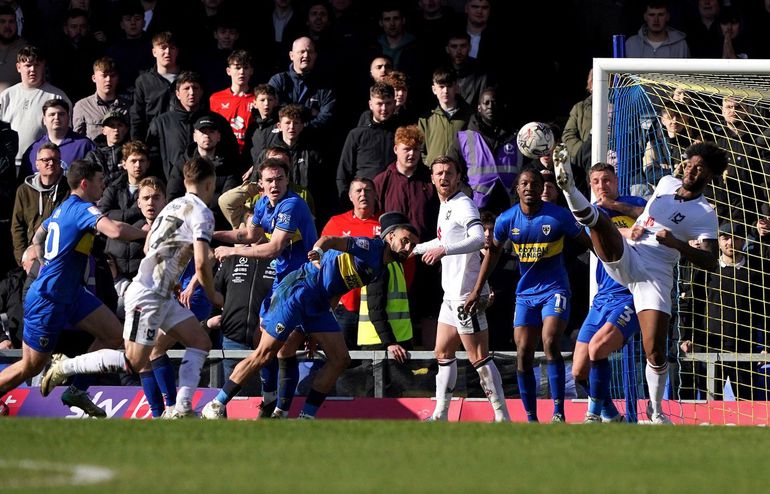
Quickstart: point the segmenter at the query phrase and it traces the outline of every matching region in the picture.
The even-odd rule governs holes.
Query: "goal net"
[[[770,267],[770,232],[763,238],[756,225],[770,216],[768,197],[768,173],[770,169],[770,62],[739,60],[596,59],[594,65],[593,120],[593,162],[608,160],[617,165],[620,193],[649,197],[661,176],[680,173],[686,147],[696,141],[713,141],[728,152],[729,169],[708,188],[705,195],[717,212],[719,220],[720,267],[709,273],[682,260],[677,268],[673,302],[674,311],[668,341],[670,371],[664,408],[674,422],[724,424],[770,424],[767,390],[770,385],[770,367],[764,351],[768,340],[768,288]],[[615,398],[626,398],[637,393],[638,420],[646,420],[644,358],[641,342],[637,337],[625,366],[616,365]]]

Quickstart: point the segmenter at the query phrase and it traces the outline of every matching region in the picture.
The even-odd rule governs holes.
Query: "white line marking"
[[[19,488],[42,487],[73,485],[89,485],[109,481],[116,475],[112,469],[93,465],[81,464],[70,465],[66,464],[33,460],[20,460],[12,461],[0,459],[0,468],[9,468],[21,470],[40,471],[45,471],[46,478],[25,480],[21,471],[19,478],[13,479],[5,478],[0,484],[1,488]]]

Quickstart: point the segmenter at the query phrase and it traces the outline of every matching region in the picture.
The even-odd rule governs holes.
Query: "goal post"
[[[770,310],[770,257],[758,238],[756,222],[770,215],[768,192],[770,164],[770,60],[666,59],[597,58],[593,64],[592,131],[592,163],[609,161],[617,166],[621,194],[648,196],[662,174],[675,173],[685,148],[694,140],[716,141],[729,153],[729,170],[707,189],[706,196],[717,211],[720,223],[734,241],[736,254],[716,272],[708,273],[682,261],[675,272],[675,288],[669,350],[672,367],[667,394],[668,413],[686,423],[770,423],[767,388],[770,382],[769,358],[761,351],[770,347]],[[642,350],[637,347],[638,365],[626,367],[626,372],[635,373],[636,388],[644,392],[644,372]],[[662,115],[670,121],[678,119],[683,125],[672,137]],[[694,342],[686,353],[679,347],[684,341]],[[643,407],[639,407],[640,419],[645,419]],[[732,111],[731,122],[725,115]]]

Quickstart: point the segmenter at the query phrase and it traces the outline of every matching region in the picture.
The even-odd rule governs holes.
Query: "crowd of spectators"
[[[610,56],[612,34],[627,34],[627,57],[763,58],[770,47],[770,1],[681,0],[677,1],[544,0],[539,2],[507,2],[487,0],[333,1],[293,0],[0,0],[0,243],[6,255],[0,256],[0,312],[7,313],[0,348],[19,347],[21,290],[30,267],[28,256],[32,233],[68,194],[65,176],[70,162],[84,158],[102,164],[108,186],[98,207],[113,218],[140,226],[155,216],[165,203],[184,193],[180,178],[184,162],[195,157],[206,157],[217,165],[217,197],[212,206],[219,230],[244,225],[260,186],[256,165],[267,158],[283,159],[290,165],[290,188],[309,203],[318,231],[335,235],[376,234],[377,213],[394,210],[406,213],[424,240],[434,237],[438,204],[426,165],[439,155],[449,155],[468,168],[466,191],[481,208],[497,215],[517,200],[510,187],[525,161],[515,149],[515,131],[527,121],[548,121],[564,141],[574,162],[590,167],[591,96],[585,97],[585,76],[593,57]],[[416,345],[431,348],[441,290],[436,268],[409,262],[405,267]],[[95,245],[95,265],[112,274],[118,298],[137,268],[142,246],[112,240]],[[491,340],[493,349],[513,349],[507,312],[496,306]],[[336,312],[347,332],[348,345],[354,348],[358,297],[344,298]],[[225,264],[222,269],[243,270],[251,280],[270,280],[269,266],[241,261]],[[250,347],[255,329],[252,321],[224,336],[231,348]],[[516,281],[510,264],[495,278],[496,292],[509,294]],[[739,223],[763,222],[758,208],[740,208],[756,212]],[[485,175],[484,159],[491,159],[499,169],[493,176]],[[587,283],[587,267],[581,267],[573,282]],[[489,156],[478,157],[476,143],[485,145]],[[676,119],[676,109],[668,109],[663,121]],[[533,163],[547,171],[550,163]],[[227,272],[219,278],[227,286]]]

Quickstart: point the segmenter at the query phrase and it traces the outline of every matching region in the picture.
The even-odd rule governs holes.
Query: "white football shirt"
[[[148,253],[141,262],[134,281],[163,297],[171,297],[182,273],[193,255],[193,245],[196,240],[211,241],[214,228],[214,218],[212,212],[202,200],[189,192],[184,196],[171,201],[160,213],[154,221],[150,234]]]
[[[681,180],[669,175],[661,178],[653,194],[648,201],[643,213],[638,218],[635,224],[644,227],[646,233],[637,241],[627,240],[630,245],[652,262],[664,262],[673,266],[680,260],[680,251],[660,244],[656,238],[656,232],[666,229],[681,241],[717,239],[718,219],[715,211],[703,196],[690,200],[681,200],[676,197],[676,193],[682,185]]]
[[[437,226],[437,237],[441,244],[445,246],[455,244],[464,240],[468,237],[468,229],[474,225],[481,225],[478,209],[471,199],[459,191],[455,195],[440,205],[439,216]],[[470,253],[447,255],[441,259],[442,271],[442,287],[444,291],[444,300],[453,301],[463,301],[474,287],[480,271],[481,259],[481,252],[477,249]]]

